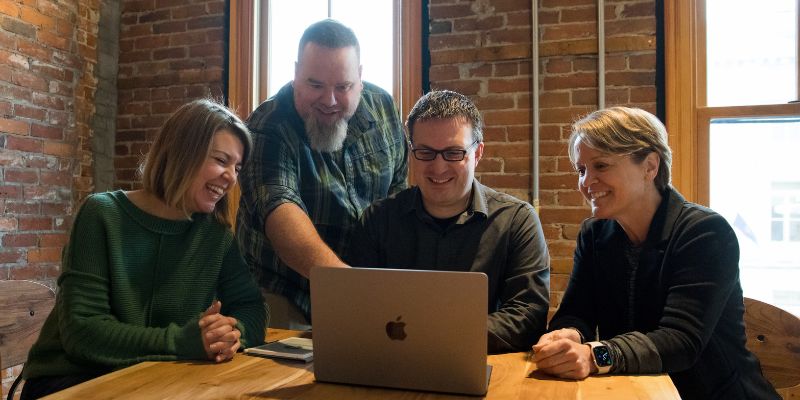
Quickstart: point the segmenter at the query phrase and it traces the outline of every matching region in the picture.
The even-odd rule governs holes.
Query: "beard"
[[[346,138],[348,125],[347,118],[342,118],[338,119],[332,124],[326,124],[321,122],[311,114],[307,117],[303,118],[307,137],[310,143],[310,147],[314,150],[322,152],[334,152],[341,149]]]

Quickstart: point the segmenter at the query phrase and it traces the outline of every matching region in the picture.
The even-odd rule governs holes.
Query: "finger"
[[[203,315],[206,316],[219,313],[221,309],[221,303],[218,299],[212,302],[212,303],[206,310]]]
[[[204,317],[200,320],[200,326],[201,330],[211,330],[216,329],[220,327],[225,326],[235,327],[237,320],[234,318],[224,316],[220,314],[215,314],[210,316]]]

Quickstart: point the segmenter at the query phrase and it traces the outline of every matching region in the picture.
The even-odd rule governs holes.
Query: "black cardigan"
[[[630,268],[625,249],[631,247],[626,235],[617,221],[591,218],[584,221],[577,241],[572,274],[562,302],[548,329],[553,330],[568,327],[576,327],[588,341],[596,336],[617,345],[626,361],[626,370],[617,372],[630,374],[668,372],[683,399],[780,399],[762,373],[757,358],[747,350],[743,316],[744,309],[738,268],[739,250],[736,235],[725,219],[710,209],[688,202],[674,189],[670,188],[662,193],[662,201],[653,218],[636,267]]]

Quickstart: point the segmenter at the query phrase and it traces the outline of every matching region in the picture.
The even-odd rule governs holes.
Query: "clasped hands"
[[[543,335],[538,342],[532,347],[534,360],[539,371],[562,378],[575,379],[584,379],[589,375],[598,371],[592,357],[590,346],[581,343],[580,334],[574,329],[560,329]]]
[[[235,327],[238,321],[234,318],[220,314],[221,306],[221,302],[217,300],[205,311],[199,321],[199,324],[203,346],[209,360],[220,362],[232,359],[240,346],[240,340],[241,332]]]

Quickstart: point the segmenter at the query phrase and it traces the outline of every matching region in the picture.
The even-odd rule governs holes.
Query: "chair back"
[[[22,364],[26,361],[29,350],[37,339],[44,323],[55,303],[55,294],[49,287],[32,281],[16,280],[0,280],[0,370]],[[19,378],[11,386],[9,392],[9,398],[13,398],[13,392],[19,381]]]
[[[747,347],[759,358],[764,375],[784,399],[795,398],[800,398],[800,318],[786,311],[774,306],[754,299],[744,298],[745,311],[744,318],[747,336]]]

